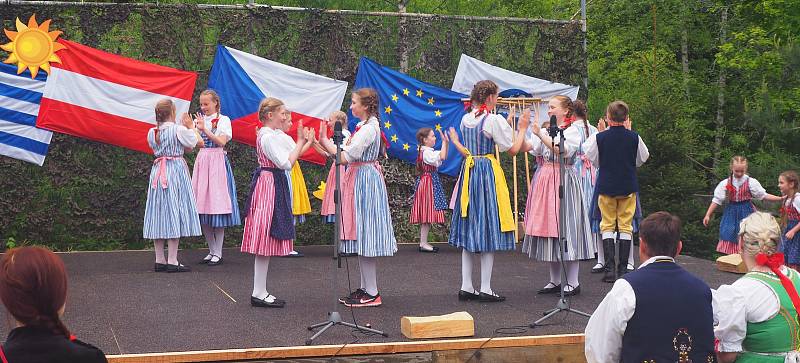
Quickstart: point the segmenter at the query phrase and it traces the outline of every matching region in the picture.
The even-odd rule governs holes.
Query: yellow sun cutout
[[[29,20],[27,26],[20,21],[18,17],[16,20],[16,31],[5,29],[3,30],[11,42],[0,46],[0,48],[10,53],[9,57],[2,62],[9,64],[17,63],[17,74],[21,73],[27,68],[31,73],[31,77],[35,78],[40,69],[48,73],[50,72],[50,62],[62,63],[60,58],[54,53],[67,47],[55,41],[61,33],[61,31],[49,31],[49,27],[51,20],[44,21],[41,25],[37,24],[34,13]]]

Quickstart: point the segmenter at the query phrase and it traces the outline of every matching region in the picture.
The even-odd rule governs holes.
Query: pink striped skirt
[[[289,254],[293,249],[293,240],[281,240],[270,237],[270,228],[273,216],[275,195],[273,174],[270,172],[261,172],[253,192],[252,201],[248,214],[245,221],[241,252],[264,256],[284,256]]]
[[[227,172],[225,164],[225,151],[221,148],[201,148],[195,160],[192,178],[192,187],[196,202],[198,214],[228,214],[232,213],[232,203],[228,192],[227,177]]]

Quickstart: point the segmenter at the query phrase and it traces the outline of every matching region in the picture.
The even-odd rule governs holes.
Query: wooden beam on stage
[[[392,354],[423,352],[431,352],[442,361],[464,361],[457,358],[471,356],[477,348],[482,350],[481,356],[487,354],[498,359],[487,360],[481,359],[476,361],[500,361],[502,356],[530,356],[531,352],[520,349],[536,347],[536,356],[544,358],[540,361],[570,361],[583,360],[584,344],[585,338],[583,334],[566,334],[559,335],[481,338],[419,341],[309,346],[235,349],[220,350],[112,355],[107,356],[109,363],[145,363],[238,361],[262,359],[291,359],[320,357]],[[489,349],[512,348],[494,352]]]

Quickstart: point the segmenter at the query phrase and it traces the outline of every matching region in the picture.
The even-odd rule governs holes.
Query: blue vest
[[[637,133],[626,129],[622,126],[615,126],[596,134],[600,165],[596,187],[599,195],[616,196],[625,196],[639,191],[636,173],[636,160],[638,149],[639,137]]]
[[[635,311],[628,323],[623,337],[621,357],[623,362],[652,362],[656,363],[686,361],[680,358],[689,359],[693,362],[715,362],[712,299],[711,291],[708,285],[676,264],[668,260],[656,261],[622,277],[632,286],[636,299]]]

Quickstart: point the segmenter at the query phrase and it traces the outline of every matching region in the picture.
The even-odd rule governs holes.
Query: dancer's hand
[[[707,227],[710,221],[710,217],[711,216],[707,215],[705,216],[704,216],[703,220],[703,224],[706,228]]]
[[[328,134],[328,123],[326,122],[322,122],[321,124],[320,122],[319,135],[319,140],[327,139],[328,137],[327,132]]]
[[[188,113],[183,113],[181,117],[182,123],[186,128],[191,129],[195,129],[195,124],[194,120],[190,117]]]
[[[795,231],[791,230],[789,230],[785,235],[786,239],[789,240],[793,239],[795,235]]]
[[[305,140],[305,134],[304,123],[302,119],[298,122],[297,130],[296,128],[297,135],[298,141],[301,137],[302,136]]]
[[[630,130],[632,129],[632,125],[631,121],[629,117],[627,117],[625,121],[623,123],[624,127],[628,130]]]
[[[513,120],[516,116],[516,109],[512,108],[509,111],[508,116],[506,120],[509,124],[510,125],[513,127]]]
[[[605,118],[600,118],[598,122],[597,127],[598,131],[602,131],[606,130],[607,126],[607,124]]]
[[[450,141],[449,137],[444,133],[443,133],[440,128],[439,133],[440,137],[442,140],[442,144],[449,143]]]
[[[196,126],[198,130],[202,131],[206,131],[204,119],[203,115],[199,112],[198,111],[195,115],[195,119],[194,121]]]
[[[519,119],[518,127],[520,130],[524,130],[528,128],[530,124],[531,114],[531,110],[527,108],[523,111],[522,117]]]
[[[458,135],[455,129],[456,128],[450,127],[449,129],[449,133],[450,139],[454,141],[455,142],[460,142]]]

